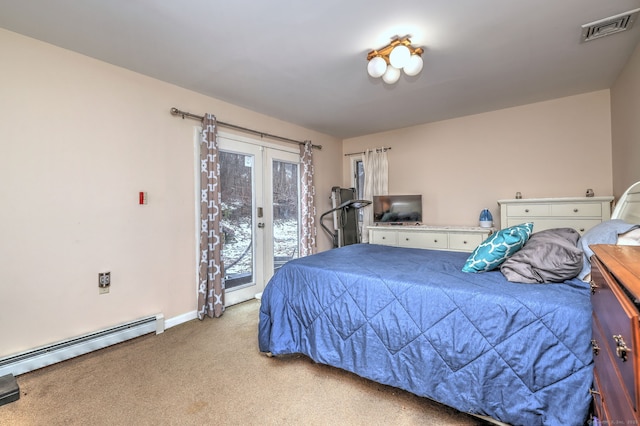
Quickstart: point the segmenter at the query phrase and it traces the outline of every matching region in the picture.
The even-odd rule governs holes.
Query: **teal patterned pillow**
[[[489,271],[494,269],[501,265],[507,258],[521,249],[532,234],[533,223],[524,223],[516,226],[503,229],[492,235],[480,244],[472,253],[467,260],[461,271],[473,273]]]

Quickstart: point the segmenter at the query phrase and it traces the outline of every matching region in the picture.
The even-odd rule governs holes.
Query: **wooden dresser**
[[[527,222],[534,222],[533,232],[554,228],[570,227],[575,229],[582,235],[588,230],[603,221],[611,219],[611,202],[614,198],[608,195],[601,197],[585,197],[518,199],[498,200],[500,208],[500,217],[501,229]]]
[[[640,298],[640,246],[592,245],[594,255],[591,259],[592,270],[591,275],[593,314],[593,344],[595,365],[594,378],[594,424],[610,425],[617,424],[640,424],[640,357],[638,353],[640,342],[640,325],[639,320]]]

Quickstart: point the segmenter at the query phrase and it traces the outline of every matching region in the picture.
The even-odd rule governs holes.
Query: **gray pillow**
[[[580,238],[580,234],[572,228],[555,228],[534,233],[523,247],[503,263],[499,268],[508,281],[526,283],[543,283],[562,282],[575,278],[582,269],[583,251],[577,244]]]

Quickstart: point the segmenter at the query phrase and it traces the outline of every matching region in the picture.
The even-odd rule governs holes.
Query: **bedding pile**
[[[582,269],[577,276],[581,279],[586,281],[590,278],[591,266],[589,260],[593,253],[589,246],[595,244],[614,244],[621,243],[624,245],[640,245],[640,241],[631,239],[630,241],[619,241],[620,237],[628,233],[632,233],[640,228],[640,225],[628,223],[620,219],[613,219],[601,223],[587,231],[580,240],[580,245],[584,252]]]
[[[541,231],[533,234],[522,248],[501,264],[500,270],[508,281],[524,283],[547,283],[562,282],[576,277],[582,269],[583,263],[583,251],[578,245],[581,236],[574,228],[555,228]]]
[[[466,412],[483,415],[514,425],[564,424],[581,426],[586,420],[591,400],[589,389],[592,383],[591,310],[589,285],[577,279],[554,284],[528,284],[508,282],[499,270],[474,274],[462,272],[468,253],[403,248],[368,244],[355,244],[287,262],[270,280],[262,296],[259,327],[259,349],[276,355],[303,353],[316,362],[337,367],[381,383],[400,388]]]

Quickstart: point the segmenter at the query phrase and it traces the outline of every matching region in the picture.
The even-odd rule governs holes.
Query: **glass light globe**
[[[400,69],[406,66],[410,59],[411,53],[408,47],[404,45],[400,44],[393,48],[389,56],[390,64],[394,67]]]
[[[367,69],[369,75],[374,78],[379,78],[384,74],[387,69],[387,65],[385,60],[382,57],[378,56],[371,59],[368,64]]]
[[[393,84],[397,82],[399,80],[400,76],[400,69],[396,68],[392,66],[388,66],[386,71],[382,77],[383,81],[388,84]]]
[[[423,67],[423,61],[420,55],[412,55],[407,65],[403,69],[405,73],[410,76],[414,76],[420,73]]]

